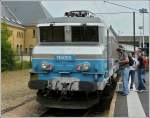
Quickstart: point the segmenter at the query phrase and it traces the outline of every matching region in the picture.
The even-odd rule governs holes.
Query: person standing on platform
[[[139,63],[137,67],[138,79],[138,85],[139,83],[138,88],[139,92],[142,92],[146,90],[144,83],[143,79],[144,80],[145,80],[145,76],[144,73],[145,75],[144,70],[144,62],[143,57],[141,53],[139,53],[138,56],[138,61]]]
[[[135,77],[135,70],[138,63],[137,59],[135,58],[135,54],[133,51],[132,55],[130,52],[128,56],[129,60],[129,69],[130,67],[129,72],[129,80],[131,75],[131,79],[130,90],[133,90],[133,85]]]
[[[144,66],[144,73],[142,75],[143,82],[146,83],[145,73],[148,63],[148,61],[145,53],[143,51],[142,53],[143,60]]]
[[[148,68],[148,58],[144,52],[141,54],[143,54],[143,58],[144,62],[145,72]]]
[[[116,50],[120,53],[119,58],[120,56],[119,62],[121,73],[123,84],[123,90],[121,94],[124,96],[128,95],[129,91],[128,86],[129,70],[129,61],[128,56],[126,52],[122,46],[121,46]]]

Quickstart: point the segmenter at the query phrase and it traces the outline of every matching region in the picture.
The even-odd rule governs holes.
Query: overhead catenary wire
[[[126,8],[132,10],[137,11],[140,12],[138,11],[140,10],[136,9],[126,6],[122,5],[111,2],[104,0],[105,3],[113,4],[114,5]]]
[[[132,12],[104,12],[98,13],[98,12],[94,14],[123,14],[134,13]],[[139,12],[134,12],[137,13]]]
[[[98,15],[103,14],[127,14],[132,13],[133,15],[133,11],[136,13],[141,15],[141,14],[138,9],[136,9],[123,5],[115,3],[105,0],[103,1],[106,3],[112,4],[117,6],[126,8],[132,10],[132,12],[127,11],[129,12],[124,11],[126,12],[107,12],[101,13],[103,12],[97,12],[93,14],[100,14]]]
[[[136,13],[142,14],[139,12],[139,9],[132,8],[127,6],[115,3],[104,0],[105,3],[107,3],[121,7],[122,7],[132,10]],[[145,12],[148,13],[149,15],[149,12]],[[138,12],[135,12],[136,11]],[[122,13],[123,13],[123,12],[122,11]],[[132,11],[132,13],[133,13],[133,12]]]
[[[139,10],[126,6],[114,3],[110,2],[104,0],[104,2],[117,6],[129,9],[133,11],[133,37],[134,45],[135,43],[135,11],[138,11],[139,13]],[[134,46],[134,52],[135,50],[135,45]]]

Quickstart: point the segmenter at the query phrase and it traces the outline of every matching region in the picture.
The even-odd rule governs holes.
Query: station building
[[[135,36],[135,41],[134,43],[133,36],[118,36],[119,43],[122,44],[127,45],[134,46],[134,45],[139,48],[140,46],[141,48],[141,50],[145,51],[146,54],[149,55],[149,36],[144,36],[144,48],[142,47],[143,43],[142,45],[143,41],[142,43],[143,39],[143,36]],[[141,47],[140,44],[140,40],[141,42]]]
[[[133,45],[136,44],[135,45],[139,47],[140,41],[141,39],[141,46],[142,48],[142,44],[143,36],[135,36],[135,44],[133,38],[133,36],[118,36],[119,42],[120,43]],[[149,47],[149,36],[144,36],[145,46],[145,48]]]
[[[11,37],[10,35],[9,40],[12,46],[14,52],[20,52],[21,49],[24,53],[24,54],[28,54],[37,43],[36,29],[36,25],[40,22],[40,20],[52,18],[52,17],[49,13],[44,7],[41,3],[40,1],[5,1],[1,2],[2,9],[1,20],[2,24],[1,22],[2,30],[3,28],[4,23],[7,24],[7,27],[10,32],[11,32]]]

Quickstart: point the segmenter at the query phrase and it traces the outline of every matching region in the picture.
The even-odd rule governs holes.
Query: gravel
[[[27,100],[32,98],[35,97],[36,93],[36,91],[34,90],[29,89],[28,86],[29,76],[30,78],[29,73],[30,70],[29,69],[25,70],[13,71],[4,72],[2,73],[1,86],[1,107],[2,111],[6,109],[8,109],[12,107],[14,107],[18,105],[23,103],[24,101],[28,101]]]

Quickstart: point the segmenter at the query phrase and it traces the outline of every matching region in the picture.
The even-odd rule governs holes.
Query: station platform
[[[146,91],[142,92],[137,91],[138,86],[138,82],[137,73],[135,76],[134,88],[132,92],[131,90],[127,96],[122,96],[121,94],[117,93],[116,94],[117,97],[116,98],[115,106],[113,116],[116,117],[136,117],[143,118],[148,117],[150,116],[149,113],[149,72],[146,72],[146,81],[145,85],[146,87]]]

